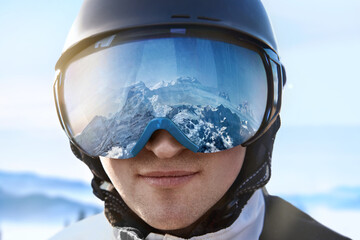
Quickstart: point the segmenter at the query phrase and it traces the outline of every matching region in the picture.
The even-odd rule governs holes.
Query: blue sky
[[[287,70],[288,82],[284,92],[282,115],[283,126],[278,136],[274,154],[273,176],[269,186],[274,192],[287,192],[293,190],[293,184],[304,191],[319,190],[339,185],[360,185],[360,177],[356,177],[360,169],[359,155],[356,151],[360,129],[360,111],[358,111],[360,80],[358,69],[360,50],[360,2],[356,0],[333,1],[319,0],[288,1],[284,0],[265,0],[264,3],[271,17],[274,29],[277,34],[280,55]],[[62,131],[58,122],[53,102],[52,89],[55,63],[61,52],[68,31],[81,5],[81,1],[77,0],[27,1],[2,1],[0,9],[0,28],[4,34],[0,39],[0,135],[0,144],[3,156],[0,160],[0,169],[12,171],[30,171],[45,175],[51,175],[77,179],[89,180],[91,175],[86,167],[72,155],[65,135]],[[308,186],[310,179],[315,180],[312,188]],[[338,133],[332,135],[331,129]],[[288,184],[283,184],[285,177]],[[318,144],[318,148],[310,147]]]

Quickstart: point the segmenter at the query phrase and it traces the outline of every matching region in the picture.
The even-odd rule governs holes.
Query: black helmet
[[[63,53],[56,66],[56,69],[60,68],[64,62],[83,48],[107,35],[124,30],[145,27],[150,27],[168,25],[182,25],[180,24],[217,27],[232,30],[246,35],[264,44],[277,53],[277,47],[275,37],[267,14],[260,0],[228,0],[224,1],[220,0],[203,0],[199,1],[185,0],[180,1],[174,0],[156,0],[155,2],[144,0],[124,0],[118,1],[114,0],[92,1],[85,0],[75,21],[68,35],[64,48]]]
[[[149,31],[161,28],[187,28],[206,29],[200,33],[205,35],[209,32],[224,31],[228,35],[233,35],[262,49],[267,58],[269,68],[274,72],[270,74],[275,80],[270,94],[271,103],[267,105],[264,120],[256,135],[244,144],[247,148],[245,159],[241,172],[230,189],[218,203],[210,210],[211,214],[201,219],[191,229],[186,231],[186,237],[200,235],[207,232],[214,231],[230,226],[240,213],[242,208],[255,190],[265,185],[270,177],[270,166],[272,150],[276,132],[280,126],[279,114],[281,102],[281,92],[286,79],[284,68],[279,60],[275,38],[268,16],[260,0],[179,0],[85,0],[79,14],[70,31],[62,54],[56,65],[59,79],[71,60],[88,47],[112,35],[127,35],[132,31],[143,30]],[[141,220],[129,209],[115,190],[102,187],[104,182],[111,182],[102,167],[98,157],[90,156],[80,147],[72,141],[70,136],[71,147],[75,155],[87,164],[95,175],[92,184],[95,195],[105,201],[105,210],[108,220],[115,226],[134,227],[134,225],[144,234],[150,231],[156,231]],[[63,127],[69,136],[69,131],[64,119],[59,110],[61,103],[58,99],[57,92],[58,85],[56,82],[54,86],[59,117]],[[106,206],[117,203],[118,211]]]

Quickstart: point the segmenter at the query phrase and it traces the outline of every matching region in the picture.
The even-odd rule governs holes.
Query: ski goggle
[[[102,39],[80,51],[58,72],[54,87],[55,100],[60,121],[71,142],[88,155],[95,157],[100,156],[119,159],[130,158],[138,154],[156,130],[165,129],[179,142],[187,148],[195,152],[211,153],[232,148],[239,145],[245,146],[254,141],[266,131],[279,113],[280,107],[282,86],[284,82],[284,70],[275,53],[232,35],[214,33],[184,28],[172,28],[149,32],[145,31],[128,34],[120,33]]]

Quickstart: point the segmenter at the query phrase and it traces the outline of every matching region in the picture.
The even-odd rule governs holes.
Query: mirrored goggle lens
[[[199,152],[215,152],[231,148],[245,142],[255,135],[262,122],[266,108],[268,91],[267,76],[263,60],[258,52],[242,46],[219,41],[189,37],[174,37],[149,39],[109,45],[118,35],[105,39],[108,43],[104,49],[99,42],[80,53],[68,66],[59,84],[59,93],[61,113],[64,123],[71,138],[83,151],[92,156],[104,156],[114,158],[127,158],[135,156],[131,151],[141,138],[150,121],[157,118],[165,118],[171,120],[175,125],[197,148]]]

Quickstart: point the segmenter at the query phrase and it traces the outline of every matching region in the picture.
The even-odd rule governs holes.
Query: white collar
[[[265,213],[265,205],[264,198],[261,188],[255,192],[244,207],[241,213],[236,221],[229,227],[216,232],[190,238],[189,240],[254,240],[258,240],[260,235],[262,231]],[[150,233],[145,240],[183,240],[183,238],[176,237],[168,234],[162,235],[160,234]]]

